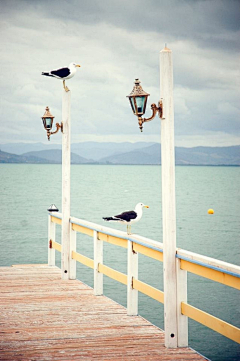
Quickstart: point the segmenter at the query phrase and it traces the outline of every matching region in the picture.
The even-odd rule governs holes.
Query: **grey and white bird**
[[[51,72],[42,72],[42,75],[56,78],[62,80],[63,80],[63,86],[65,90],[65,91],[69,91],[69,90],[65,84],[65,80],[68,79],[72,78],[75,74],[78,67],[80,67],[80,65],[75,63],[70,63],[68,67],[66,67],[50,71]]]
[[[116,222],[125,223],[127,224],[127,233],[130,234],[131,234],[131,224],[138,222],[142,217],[143,212],[143,208],[149,208],[149,206],[145,205],[142,203],[138,203],[133,211],[126,211],[120,214],[110,217],[104,217],[102,218],[106,221],[112,221]]]

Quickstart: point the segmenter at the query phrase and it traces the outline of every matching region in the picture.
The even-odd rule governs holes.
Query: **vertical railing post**
[[[66,92],[64,88],[63,90],[62,115],[63,130],[62,133],[62,246],[61,263],[61,267],[62,279],[69,279],[70,275],[70,236],[70,160],[71,156],[70,145],[70,109],[71,91]]]
[[[76,260],[72,259],[72,253],[73,251],[76,252],[76,236],[77,232],[72,229],[72,222],[70,225],[70,261],[69,259],[70,265],[69,270],[70,274],[69,275],[69,279],[73,279],[72,280],[76,279]]]
[[[55,250],[56,249],[52,248],[52,242],[55,241],[56,225],[56,224],[52,222],[52,216],[50,213],[48,216],[48,265],[51,266],[55,266]]]
[[[178,258],[176,258],[177,278],[177,311],[178,333],[178,347],[187,347],[188,345],[188,317],[182,314],[181,309],[181,303],[183,302],[187,303],[187,271],[181,269],[181,260]]]
[[[130,315],[138,315],[138,291],[134,289],[133,288],[133,278],[138,279],[138,253],[134,252],[133,249],[133,245],[132,241],[128,240],[128,271],[127,292],[127,314]]]
[[[94,231],[94,295],[99,296],[99,295],[103,295],[103,274],[99,272],[98,271],[98,263],[103,264],[103,241],[98,239],[98,232],[96,231]]]
[[[174,136],[174,115],[173,92],[173,77],[172,54],[171,50],[166,47],[160,53],[160,93],[163,100],[163,117],[161,121],[161,159],[162,181],[162,209],[163,231],[163,247],[164,251],[163,255],[164,265],[164,306],[165,340],[165,346],[169,348],[176,348],[178,339],[177,332],[177,295],[176,260],[175,262],[176,250],[176,216],[175,193],[175,159]]]

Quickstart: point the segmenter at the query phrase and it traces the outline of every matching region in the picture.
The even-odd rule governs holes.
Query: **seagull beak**
[[[149,206],[147,205],[143,206],[146,208],[149,208]]]
[[[76,67],[81,67],[81,66],[77,64]]]

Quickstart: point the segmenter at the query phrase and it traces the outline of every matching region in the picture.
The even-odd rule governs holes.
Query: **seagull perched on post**
[[[63,80],[63,86],[66,92],[70,91],[69,90],[65,84],[65,80],[68,79],[72,78],[75,74],[77,69],[76,68],[81,66],[75,63],[69,63],[71,64],[67,67],[62,68],[48,72],[42,72],[42,76],[43,75],[51,77],[55,77],[55,78]]]
[[[131,234],[131,224],[134,223],[138,222],[141,219],[142,215],[142,209],[145,208],[149,208],[149,206],[145,205],[142,203],[138,203],[135,208],[134,211],[126,211],[118,215],[110,217],[104,217],[102,218],[106,221],[113,221],[123,223],[127,223],[127,233],[130,234]]]

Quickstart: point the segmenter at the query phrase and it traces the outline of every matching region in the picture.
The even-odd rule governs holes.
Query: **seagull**
[[[142,203],[138,203],[135,208],[134,211],[126,211],[118,215],[110,217],[104,217],[102,218],[106,221],[114,221],[122,223],[127,223],[127,233],[130,234],[131,234],[131,224],[134,223],[138,222],[141,219],[142,215],[142,209],[145,208],[149,208],[149,206],[145,205]]]
[[[75,63],[70,63],[68,67],[62,68],[48,72],[42,72],[42,76],[43,75],[51,77],[55,77],[55,78],[63,80],[63,86],[66,92],[70,91],[69,90],[65,84],[65,80],[68,79],[72,78],[75,74],[77,69],[76,68],[81,66]]]

